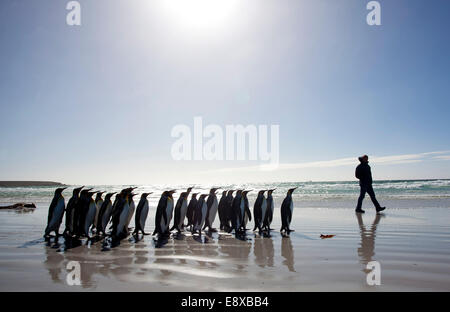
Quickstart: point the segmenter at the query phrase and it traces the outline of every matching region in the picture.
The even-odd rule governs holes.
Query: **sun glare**
[[[162,2],[163,8],[166,12],[167,15],[182,27],[186,27],[201,31],[205,31],[224,26],[227,22],[231,22],[231,16],[237,8],[238,0],[164,0]]]

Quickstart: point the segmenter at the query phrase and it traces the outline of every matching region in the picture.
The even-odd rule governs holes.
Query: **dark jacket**
[[[360,180],[360,185],[370,185],[372,184],[372,180],[371,169],[368,163],[361,163],[356,167],[355,174],[356,178]]]

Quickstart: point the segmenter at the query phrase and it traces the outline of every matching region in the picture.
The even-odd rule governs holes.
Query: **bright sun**
[[[237,7],[238,0],[164,0],[162,3],[164,9],[168,15],[183,27],[193,28],[199,30],[206,30],[216,28],[222,26],[229,21],[232,14]]]

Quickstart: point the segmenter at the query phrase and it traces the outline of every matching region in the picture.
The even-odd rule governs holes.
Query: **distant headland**
[[[0,187],[23,187],[42,186],[63,186],[64,184],[59,182],[47,181],[0,181]]]

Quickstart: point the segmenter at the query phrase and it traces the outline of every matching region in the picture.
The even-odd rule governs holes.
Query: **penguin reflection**
[[[231,236],[220,236],[218,240],[219,250],[220,253],[226,255],[227,258],[231,258],[234,263],[236,263],[237,270],[244,271],[250,254],[252,245],[250,241],[236,239]]]
[[[294,266],[294,255],[292,243],[290,237],[283,237],[282,239],[281,250],[281,254],[285,259],[283,262],[284,266],[285,264],[291,272],[296,272]]]
[[[368,262],[372,261],[372,259],[375,254],[375,246],[376,230],[382,215],[377,214],[370,228],[368,230],[365,226],[363,222],[362,216],[360,213],[356,213],[357,220],[359,225],[361,238],[360,247],[357,249],[358,255],[360,258],[360,263],[364,264],[364,272],[365,266]]]
[[[274,249],[273,242],[272,238],[263,238],[259,237],[261,238],[255,238],[254,243],[254,250],[255,260],[256,264],[263,268],[267,266],[269,267],[273,267],[274,259]]]
[[[65,274],[62,274],[65,272],[64,259],[64,255],[58,252],[55,252],[55,249],[49,247],[45,247],[46,259],[44,262],[44,265],[48,271],[49,274],[53,282],[57,283],[61,283],[63,282],[65,278]]]
[[[155,248],[154,251],[154,256],[155,260],[153,262],[154,264],[169,265],[174,263],[174,259],[173,256],[175,253],[175,249],[173,245],[173,241],[171,239],[170,244],[165,245],[165,248]],[[168,269],[160,269],[162,276],[166,277],[172,274],[172,271]]]
[[[210,259],[218,255],[217,248],[216,244],[212,243],[206,243],[198,244],[198,236],[189,236],[186,240],[186,245],[188,252],[187,254],[194,257]],[[208,261],[197,260],[199,267],[213,266],[217,266],[217,263]]]
[[[92,276],[96,273],[98,273],[98,265],[93,261],[85,260],[96,257],[83,250],[78,250],[75,252],[65,253],[67,252],[58,252],[53,248],[45,247],[46,256],[46,260],[44,261],[44,265],[47,269],[50,276],[53,282],[58,283],[66,284],[66,277],[69,272],[67,269],[67,264],[72,261],[80,262],[81,269],[80,273],[81,287],[86,288],[96,288],[96,282],[92,281]]]

